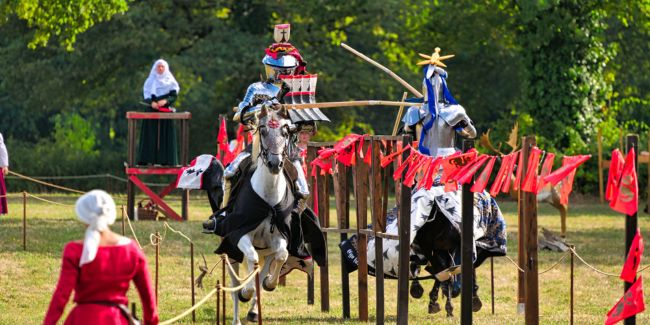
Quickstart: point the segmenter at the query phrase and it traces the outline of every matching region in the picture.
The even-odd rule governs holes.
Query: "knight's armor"
[[[406,130],[414,131],[416,137],[420,139],[420,151],[435,157],[449,155],[455,152],[455,134],[457,133],[466,138],[476,138],[476,130],[471,120],[462,106],[456,103],[446,87],[445,80],[447,76],[447,72],[438,66],[428,65],[423,82],[424,105],[420,107],[410,107],[403,119]],[[430,106],[430,102],[436,103]]]
[[[280,103],[293,104],[315,103],[315,95],[317,75],[306,74],[306,64],[295,47],[287,42],[289,38],[289,32],[288,25],[277,25],[274,34],[276,42],[267,48],[265,56],[262,60],[267,77],[265,81],[257,82],[250,85],[243,100],[239,104],[234,119],[245,125],[248,130],[255,130],[257,123],[255,115],[263,105],[269,106]],[[298,196],[305,197],[309,195],[309,190],[303,167],[304,157],[303,150],[297,146],[297,133],[305,131],[315,133],[315,122],[320,121],[330,121],[317,107],[298,110],[289,110],[290,117],[293,124],[290,128],[292,134],[287,153],[289,159],[297,171],[296,187]],[[241,161],[251,154],[243,151],[226,169],[225,176],[227,180],[234,175]],[[225,187],[231,186],[227,181]],[[229,194],[229,189],[224,190]]]

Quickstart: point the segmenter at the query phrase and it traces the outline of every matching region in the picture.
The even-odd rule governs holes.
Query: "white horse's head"
[[[290,131],[293,126],[290,119],[288,111],[286,108],[280,105],[276,105],[269,107],[263,105],[258,115],[259,121],[258,126],[258,130],[260,137],[260,153],[259,155],[262,160],[262,164],[268,168],[272,174],[278,174],[282,169],[290,137]]]

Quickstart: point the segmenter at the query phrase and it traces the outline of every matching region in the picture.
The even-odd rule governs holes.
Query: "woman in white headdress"
[[[137,161],[137,165],[150,165],[155,164],[167,166],[178,166],[177,145],[176,132],[173,120],[143,120],[140,138],[140,143]],[[178,83],[170,71],[168,63],[164,59],[159,59],[154,64],[151,69],[150,73],[143,86],[143,94],[144,100],[147,104],[146,112],[158,112],[163,113],[174,112],[175,110],[171,105],[174,103],[178,95],[180,88]]]
[[[93,190],[83,195],[77,200],[75,208],[79,220],[87,225],[84,240],[70,242],[64,247],[61,273],[43,324],[48,325],[55,325],[62,315],[72,290],[76,291],[73,299],[76,304],[66,318],[65,325],[84,324],[102,325],[107,324],[119,324],[128,325],[131,316],[126,307],[128,303],[126,292],[132,279],[139,293],[142,302],[143,324],[159,324],[155,298],[145,257],[141,249],[130,239],[113,233],[109,227],[116,219],[115,203],[109,194],[100,190]]]

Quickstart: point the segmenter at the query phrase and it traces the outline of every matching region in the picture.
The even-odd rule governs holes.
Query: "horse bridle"
[[[278,153],[272,152],[266,145],[262,138],[262,134],[260,131],[260,129],[268,127],[265,125],[260,125],[257,129],[255,133],[260,132],[260,151],[258,157],[262,157],[262,163],[267,166],[268,162],[268,155],[269,153],[281,156],[282,160],[288,157],[287,152],[289,137],[284,137],[285,144],[282,152]],[[286,129],[288,135],[288,126],[278,126],[281,128],[286,128]]]

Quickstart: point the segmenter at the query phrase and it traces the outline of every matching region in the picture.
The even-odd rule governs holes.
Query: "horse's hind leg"
[[[249,322],[255,323],[258,322],[258,311],[257,313],[258,304],[257,295],[254,295],[252,299],[250,308],[245,319]]]
[[[445,309],[447,313],[447,317],[453,317],[453,306],[451,301],[453,296],[452,291],[453,289],[452,280],[447,280],[443,286],[446,290],[445,292],[443,288],[443,290],[444,294],[447,298],[445,306]]]
[[[411,283],[410,291],[410,295],[414,298],[418,299],[422,297],[424,290],[417,278],[419,275],[420,268],[417,264],[412,262],[413,263],[410,263],[411,274],[414,279]]]
[[[262,283],[264,289],[268,291],[273,291],[276,287],[278,283],[280,271],[283,265],[286,261],[288,257],[287,245],[287,241],[281,236],[277,236],[272,243],[272,248],[275,253],[269,256],[270,259],[272,259],[270,263],[270,272],[264,279]]]
[[[434,279],[434,284],[429,294],[430,301],[428,307],[428,312],[429,314],[433,314],[437,313],[441,311],[441,308],[437,301],[438,299],[439,292],[440,286],[440,282],[436,279],[435,281]]]
[[[247,275],[251,274],[254,270],[254,266],[259,263],[259,258],[257,253],[248,234],[242,236],[237,245],[237,246],[243,253],[247,263]],[[242,302],[246,302],[250,300],[254,293],[255,289],[254,285],[254,281],[249,281],[244,288],[241,289],[239,293],[239,298]]]

